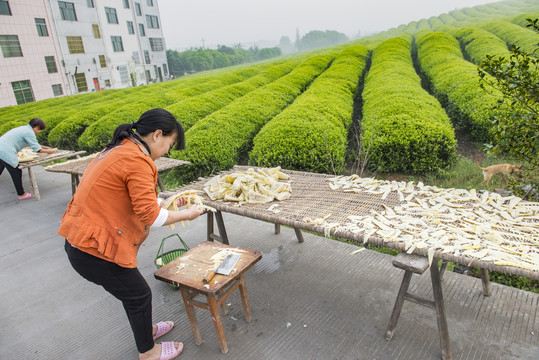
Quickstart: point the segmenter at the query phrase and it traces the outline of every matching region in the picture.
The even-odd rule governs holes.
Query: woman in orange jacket
[[[184,131],[180,123],[165,109],[153,109],[143,113],[137,122],[118,126],[114,133],[113,138],[89,165],[62,219],[58,233],[66,239],[65,248],[73,268],[84,278],[101,286],[122,302],[132,329],[139,354],[141,360],[172,359],[181,353],[184,344],[177,342],[165,342],[155,345],[154,340],[172,329],[174,324],[170,321],[152,324],[151,290],[137,268],[136,255],[142,243],[148,235],[149,228],[197,218],[204,211],[196,206],[192,206],[185,212],[170,211],[160,208],[157,197],[157,172],[154,161],[168,152],[173,145],[179,150],[185,147]],[[178,199],[178,206],[185,206],[185,199]]]

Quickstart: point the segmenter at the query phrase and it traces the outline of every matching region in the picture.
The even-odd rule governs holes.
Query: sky
[[[352,39],[359,31],[361,35],[387,30],[393,27],[448,12],[456,9],[494,2],[498,0],[206,0],[202,1],[192,0],[157,0],[167,49],[183,50],[193,47],[216,48],[217,44],[230,46],[240,43],[244,46],[263,41],[267,42],[267,46],[276,46],[282,36],[288,36],[293,43],[296,38],[296,30],[302,36],[312,30],[333,30],[343,33]]]

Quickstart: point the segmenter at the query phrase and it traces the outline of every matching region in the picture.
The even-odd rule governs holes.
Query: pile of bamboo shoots
[[[402,242],[407,253],[413,253],[415,249],[426,249],[431,262],[435,251],[476,259],[498,265],[512,266],[533,271],[539,271],[539,203],[527,202],[516,196],[502,196],[496,193],[484,192],[480,194],[474,190],[448,189],[426,186],[422,183],[386,181],[354,176],[340,176],[328,179],[331,189],[349,192],[364,192],[378,195],[382,201],[394,192],[401,204],[393,207],[384,205],[384,210],[379,212],[372,210],[370,214],[365,216],[350,215],[346,224],[327,223],[325,219],[318,223],[326,228],[326,235],[332,229],[335,234],[341,231],[347,231],[361,235],[366,243],[372,235],[380,237],[386,242]]]

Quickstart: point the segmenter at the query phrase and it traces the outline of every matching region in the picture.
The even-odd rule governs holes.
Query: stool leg
[[[251,316],[251,312],[247,294],[244,277],[242,274],[240,281],[239,286],[240,295],[246,319],[247,322],[251,322],[252,317]]]
[[[187,290],[182,287],[180,287],[181,294],[183,299],[188,317],[197,346],[198,345],[202,344],[202,339],[199,328],[198,323],[196,316],[194,306],[190,305],[189,298],[188,290]]]
[[[219,310],[215,296],[206,295],[209,307],[212,318],[217,334],[220,344],[222,353],[225,354],[228,352],[228,347],[220,315]]]
[[[491,292],[490,283],[489,274],[488,270],[482,268],[481,271],[482,286],[483,290],[483,294],[486,298],[487,297],[491,296]]]
[[[405,294],[406,294],[411,280],[412,272],[408,271],[405,271],[401,285],[396,300],[390,319],[387,329],[385,339],[387,340],[391,340],[394,334],[395,329],[401,312],[404,301]]]
[[[451,360],[452,358],[450,347],[449,336],[447,321],[445,313],[445,308],[443,298],[439,269],[434,263],[431,267],[431,279],[432,283],[435,307],[441,346],[442,350],[442,360]]]
[[[227,315],[228,313],[228,308],[224,302],[222,303],[221,303],[220,307],[223,314],[223,315]]]

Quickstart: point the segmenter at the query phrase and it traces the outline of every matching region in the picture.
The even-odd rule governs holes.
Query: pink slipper
[[[167,360],[172,359],[179,355],[183,350],[183,343],[179,342],[179,347],[180,348],[176,349],[174,342],[165,342],[161,343],[161,354],[159,360]]]
[[[25,193],[23,197],[19,197],[19,201],[20,200],[30,199],[32,197],[30,193]]]
[[[167,333],[173,328],[174,324],[172,321],[168,321],[164,322],[159,322],[156,324],[157,328],[157,332],[156,333],[153,337],[153,341],[154,340],[163,335]]]

